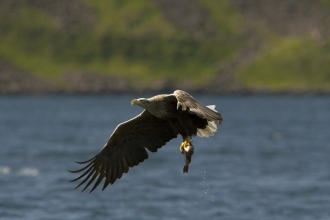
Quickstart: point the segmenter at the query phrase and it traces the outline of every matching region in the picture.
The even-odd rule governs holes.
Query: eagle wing
[[[187,110],[185,109],[189,108],[189,111],[199,116],[200,117],[207,119],[208,121],[215,122],[221,124],[222,122],[222,116],[216,111],[214,109],[215,106],[206,106],[199,102],[193,97],[189,94],[188,93],[181,90],[177,90],[173,93],[176,98],[178,102],[177,104],[177,108],[181,107],[182,105],[182,110]]]
[[[81,175],[72,181],[78,180],[84,177],[84,180],[75,188],[77,188],[89,180],[88,182],[82,191],[84,191],[97,177],[97,179],[90,193],[99,185],[103,178],[105,179],[103,190],[111,183],[112,185],[116,180],[121,178],[123,173],[127,173],[130,167],[136,166],[141,162],[148,158],[148,154],[145,148],[152,152],[156,152],[158,148],[160,148],[172,139],[177,137],[178,133],[172,128],[170,122],[154,117],[149,111],[145,110],[143,112],[134,118],[118,125],[101,151],[94,157],[89,160],[82,162],[76,162],[79,164],[88,164],[80,170],[72,171],[69,172],[76,173],[86,171]]]

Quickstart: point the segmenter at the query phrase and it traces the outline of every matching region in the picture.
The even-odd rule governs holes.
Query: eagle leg
[[[183,140],[180,146],[180,151],[183,155],[184,154],[185,148],[188,146],[192,146],[192,143],[190,139],[190,136],[189,136]]]

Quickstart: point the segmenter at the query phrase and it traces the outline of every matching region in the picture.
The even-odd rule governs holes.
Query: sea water
[[[224,119],[215,135],[209,138],[193,137],[195,151],[189,169],[189,173],[182,173],[184,158],[179,149],[181,137],[174,139],[155,153],[149,152],[149,159],[133,168],[119,180],[101,192],[102,184],[92,193],[81,193],[81,188],[74,190],[77,183],[68,182],[78,176],[67,171],[82,168],[73,161],[81,161],[89,159],[100,151],[117,125],[139,114],[143,110],[137,106],[131,106],[130,102],[135,96],[0,96],[0,219],[103,219],[221,219],[225,220],[320,219],[330,219],[330,96],[209,96],[195,95],[203,104],[214,104]]]

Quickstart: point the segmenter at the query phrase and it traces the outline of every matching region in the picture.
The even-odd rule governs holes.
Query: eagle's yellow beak
[[[131,101],[131,105],[135,105],[139,102],[137,101],[139,100],[135,99]]]

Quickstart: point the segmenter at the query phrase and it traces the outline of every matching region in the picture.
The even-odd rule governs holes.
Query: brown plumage
[[[128,172],[129,168],[137,165],[149,157],[146,149],[152,152],[156,152],[158,148],[162,147],[169,141],[174,138],[179,134],[183,137],[184,141],[197,134],[202,137],[207,137],[213,134],[216,130],[216,126],[214,122],[221,123],[222,119],[221,115],[214,110],[214,106],[207,107],[203,105],[187,93],[177,89],[173,94],[165,95],[158,95],[147,99],[143,98],[133,100],[131,105],[139,105],[145,109],[143,112],[134,118],[118,125],[101,151],[95,156],[89,160],[82,162],[76,162],[79,164],[87,164],[81,170],[69,171],[73,173],[84,172],[80,176],[72,181],[83,179],[81,183],[76,188],[86,183],[84,190],[95,181],[94,185],[90,192],[92,192],[100,183],[105,178],[102,191],[110,184],[113,184],[116,180],[121,178],[123,174]]]

